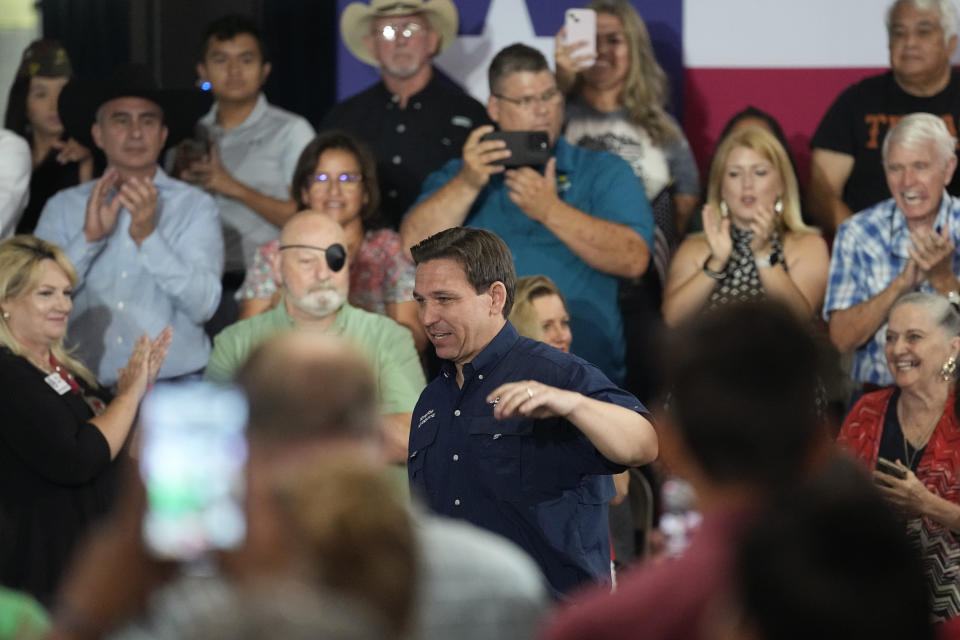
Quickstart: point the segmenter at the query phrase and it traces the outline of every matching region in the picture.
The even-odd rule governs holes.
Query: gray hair
[[[930,314],[936,325],[942,327],[951,338],[960,335],[960,313],[955,306],[944,297],[939,295],[918,291],[903,294],[895,301],[890,310],[890,315],[900,306],[910,304],[926,310]]]
[[[884,139],[882,147],[882,157],[885,165],[891,146],[896,145],[911,148],[915,148],[931,142],[941,160],[945,165],[955,153],[957,139],[949,131],[941,117],[928,113],[912,113],[901,118],[888,132]]]
[[[945,44],[957,33],[957,10],[952,0],[895,0],[888,9],[886,17],[886,24],[888,35],[891,30],[893,15],[900,6],[909,4],[919,10],[926,11],[937,11],[940,17],[940,23]]]

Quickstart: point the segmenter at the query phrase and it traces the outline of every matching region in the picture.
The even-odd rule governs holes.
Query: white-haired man
[[[811,210],[824,228],[833,229],[854,213],[890,197],[881,172],[880,146],[887,132],[906,114],[924,112],[940,115],[953,133],[960,122],[960,75],[951,69],[950,58],[957,45],[957,10],[952,0],[895,0],[888,9],[886,21],[889,41],[890,71],[864,79],[844,91],[826,113],[810,143],[812,149],[809,195],[812,206]],[[952,194],[960,194],[960,176],[955,176],[948,189]]]
[[[885,386],[894,382],[887,368],[884,350],[886,317],[893,303],[901,294],[914,290],[940,293],[955,303],[960,303],[960,257],[954,249],[960,241],[960,200],[945,192],[957,166],[955,140],[940,117],[923,112],[904,116],[887,134],[882,147],[883,167],[892,197],[858,213],[839,227],[834,243],[824,313],[833,342],[841,352],[855,352],[851,375],[858,384]]]

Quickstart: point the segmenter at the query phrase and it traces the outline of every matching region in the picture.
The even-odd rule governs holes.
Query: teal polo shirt
[[[410,331],[385,316],[365,311],[345,303],[338,311],[334,323],[326,333],[341,337],[352,344],[368,357],[377,380],[382,414],[411,413],[426,382]],[[272,335],[295,329],[296,325],[287,312],[285,303],[282,299],[273,309],[229,326],[215,337],[213,351],[205,371],[205,378],[223,383],[232,380],[247,358],[260,343]]]
[[[502,238],[511,250],[518,276],[545,274],[554,280],[566,299],[573,337],[572,352],[597,366],[614,382],[621,384],[625,377],[625,345],[622,320],[618,304],[618,277],[599,271],[588,265],[542,224],[530,218],[510,200],[503,174],[493,175],[474,202],[465,221],[466,226],[492,231]],[[652,252],[654,220],[643,186],[626,161],[611,153],[592,151],[571,145],[561,136],[555,148],[558,194],[564,202],[591,216],[628,226],[642,237]],[[417,205],[452,179],[462,168],[462,159],[454,159],[426,178]]]

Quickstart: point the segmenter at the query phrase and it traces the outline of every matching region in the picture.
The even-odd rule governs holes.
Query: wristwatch
[[[755,258],[756,267],[771,267],[783,262],[780,252],[776,251],[771,251],[771,253],[762,258]]]

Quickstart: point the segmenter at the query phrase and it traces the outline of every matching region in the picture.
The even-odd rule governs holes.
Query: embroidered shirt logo
[[[434,409],[430,409],[419,418],[417,427],[418,429],[431,419],[435,417],[436,414]]]

